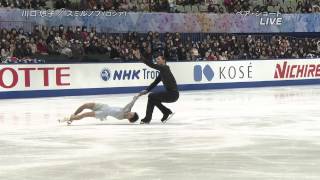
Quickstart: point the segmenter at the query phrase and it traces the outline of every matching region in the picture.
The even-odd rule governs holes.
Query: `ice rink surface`
[[[116,106],[123,106],[131,100],[134,94],[72,97],[7,100],[1,100],[0,125],[0,180],[104,180],[108,179],[185,180],[193,179],[200,180],[206,179],[225,180],[237,179],[244,180],[298,180],[305,179],[320,180],[320,86],[305,86],[303,87],[287,87],[181,92],[179,101],[173,104],[167,104],[176,114],[164,125],[160,123],[161,114],[156,108],[153,120],[150,125],[130,124],[126,121],[119,121],[112,118],[102,122],[95,119],[89,119],[74,123],[70,126],[57,123],[57,119],[73,113],[78,106],[86,102],[98,102]],[[133,110],[139,112],[140,118],[144,118],[147,95],[138,100]]]

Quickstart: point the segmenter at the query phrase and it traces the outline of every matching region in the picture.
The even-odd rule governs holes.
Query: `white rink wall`
[[[137,92],[144,88],[154,80],[158,74],[157,70],[152,69],[141,63],[92,63],[90,64],[13,64],[0,66],[0,98],[15,98],[38,97],[81,95],[111,94],[122,93],[132,93]],[[216,61],[212,62],[208,61],[194,62],[174,62],[168,63],[174,75],[181,90],[191,90],[214,89],[251,87],[277,86],[296,85],[320,84],[320,66],[319,59],[298,59],[296,60],[262,60],[240,61]]]

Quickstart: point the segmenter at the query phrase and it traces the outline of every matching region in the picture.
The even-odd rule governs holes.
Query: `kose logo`
[[[206,65],[202,70],[202,66],[200,65],[195,65],[194,68],[194,80],[197,81],[202,81],[203,74],[207,80],[210,81],[212,80],[214,76],[214,72],[210,66],[208,65]]]
[[[217,67],[218,71],[216,71],[216,78],[224,80],[227,79],[251,79],[252,77],[252,67],[250,62],[250,65],[246,66],[227,66]],[[213,68],[209,65],[207,64],[204,68],[200,65],[195,65],[194,68],[194,80],[198,82],[203,80],[203,74],[208,81],[212,81],[215,76],[215,74]]]
[[[100,75],[101,77],[104,81],[115,80],[138,80],[142,78],[143,79],[154,79],[159,75],[159,71],[153,70],[141,69],[143,70],[129,70],[131,69],[119,70],[111,71],[110,69],[106,68],[105,68],[101,71]]]
[[[252,77],[252,67],[251,62],[249,65],[245,66],[242,65],[238,66],[227,66],[219,67],[219,78],[222,79],[251,79]]]

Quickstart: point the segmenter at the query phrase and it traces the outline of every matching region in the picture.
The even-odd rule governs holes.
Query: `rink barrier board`
[[[156,77],[157,71],[148,67],[142,63],[107,63],[99,64],[94,63],[90,64],[36,64],[6,65],[0,66],[0,92],[33,91],[59,90],[115,88],[144,86],[148,86]],[[218,84],[223,83],[260,82],[291,80],[300,80],[320,78],[320,68],[319,59],[309,59],[307,60],[289,60],[247,61],[222,61],[212,62],[208,61],[190,62],[168,63],[176,80],[179,85],[187,85],[194,84],[198,87],[206,87],[207,85],[201,86],[201,84],[208,84],[213,83]],[[312,72],[318,76],[308,76],[301,76],[298,72],[296,77],[283,77],[281,76],[291,75],[292,70],[289,67],[294,67],[297,72],[297,66],[304,66],[304,64],[311,64],[315,67],[317,64],[317,72]],[[308,69],[303,69],[306,73]]]
[[[53,90],[44,90],[22,91],[18,91],[0,92],[0,99],[9,99],[26,98],[47,97],[70,96],[86,96],[93,95],[114,94],[133,93],[137,93],[142,90],[146,88],[146,86],[138,86],[134,87],[126,87],[104,88],[75,89]],[[226,89],[241,88],[248,88],[269,87],[288,86],[311,85],[315,85],[320,84],[320,79],[306,79],[304,80],[292,80],[270,81],[244,82],[224,83],[218,83],[196,84],[187,84],[179,85],[179,90],[187,91],[190,90]],[[155,92],[160,90],[163,89],[163,85],[159,87],[155,88]]]
[[[0,99],[45,97],[68,96],[93,95],[128,93],[136,93],[140,91],[150,84],[156,77],[157,71],[148,67],[142,63],[106,63],[100,64],[92,63],[90,64],[44,64],[4,65],[1,67],[0,86],[3,87],[0,92]],[[207,61],[170,63],[169,65],[177,81],[180,90],[196,90],[219,89],[242,88],[249,88],[275,86],[309,85],[320,84],[320,68],[319,59],[299,59],[297,60],[279,60],[251,61],[225,61],[211,62]],[[309,74],[311,65],[313,68],[313,74]],[[29,73],[23,69],[30,69]],[[5,87],[4,84],[11,87]],[[294,72],[292,77],[291,72]],[[294,67],[296,71],[293,71]],[[47,71],[42,69],[48,69]]]

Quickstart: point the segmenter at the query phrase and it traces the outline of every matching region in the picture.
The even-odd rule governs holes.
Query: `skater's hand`
[[[147,94],[149,92],[146,90],[144,90],[140,92],[138,96],[141,96]]]

